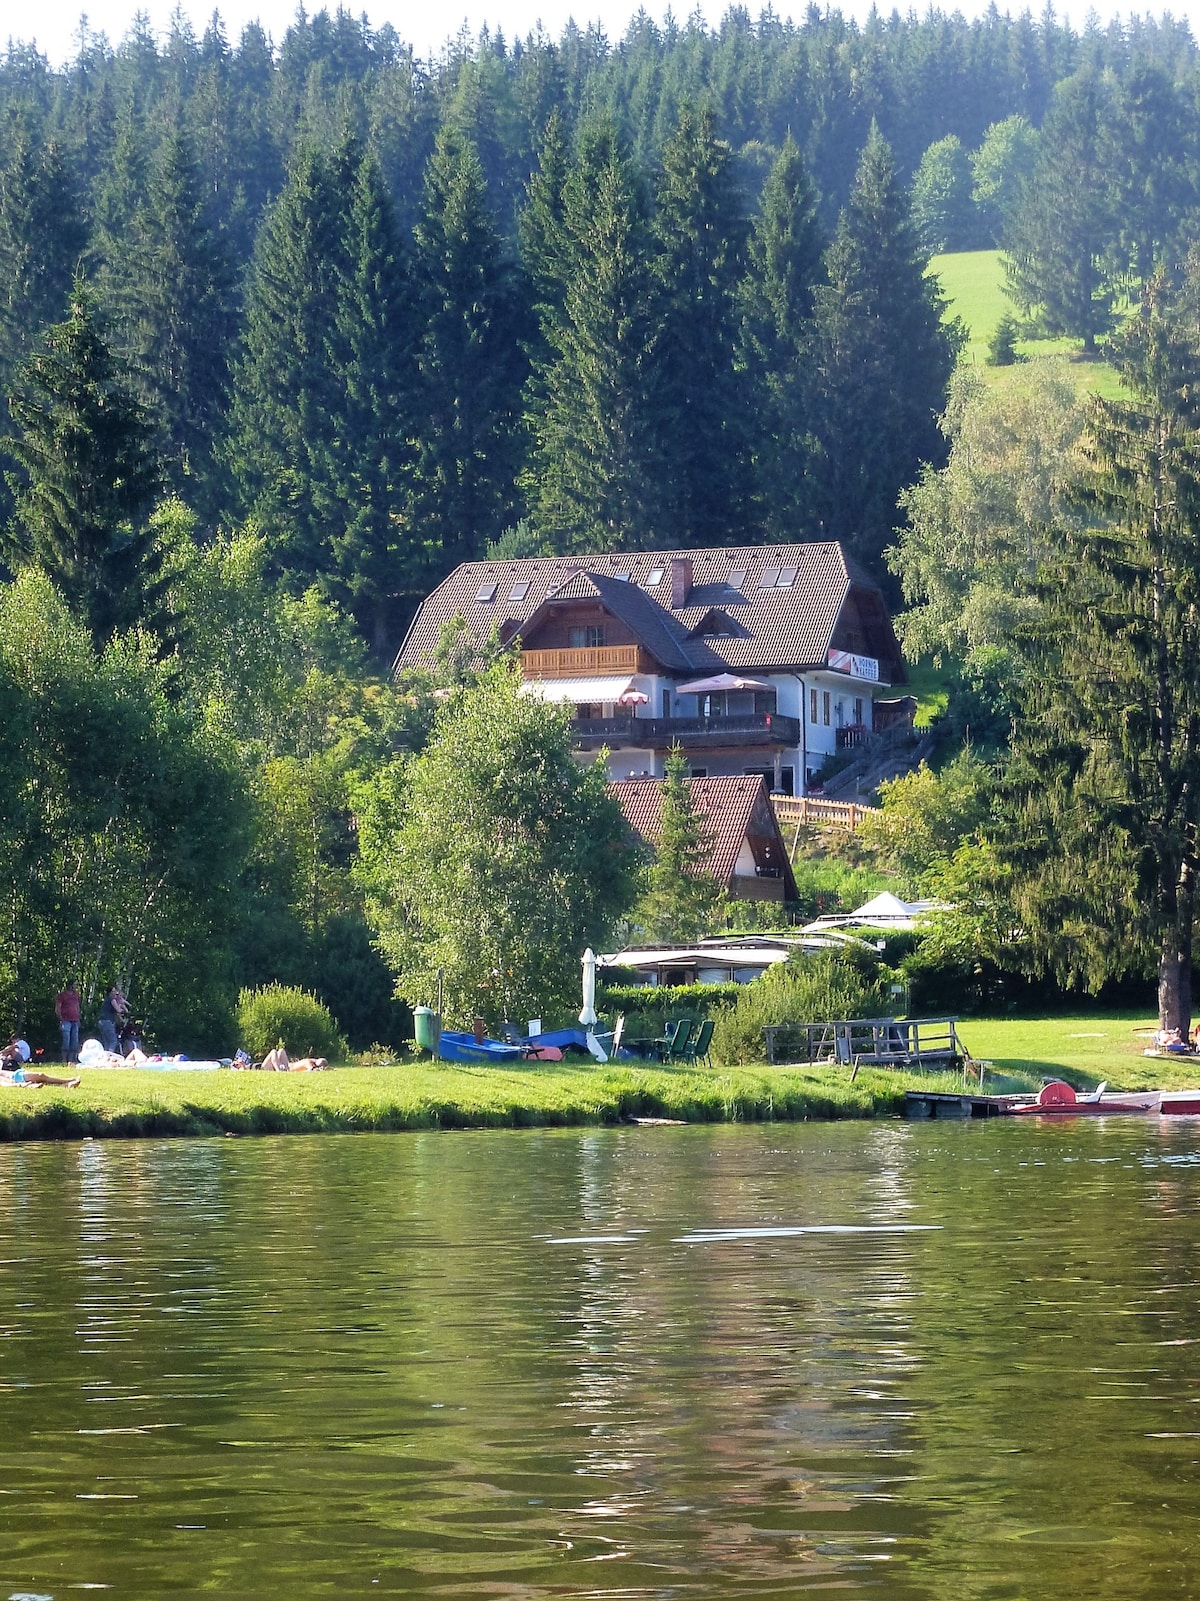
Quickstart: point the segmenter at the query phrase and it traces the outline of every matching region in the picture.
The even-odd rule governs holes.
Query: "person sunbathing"
[[[290,1063],[285,1047],[281,1043],[266,1054],[261,1064],[261,1069],[265,1071],[275,1071],[286,1072],[290,1070]]]
[[[78,1077],[60,1077],[21,1067],[0,1068],[0,1087],[34,1087],[51,1086],[72,1088],[79,1087],[82,1080]]]
[[[327,1070],[328,1064],[326,1058],[309,1056],[299,1059],[290,1062],[287,1070],[291,1072],[304,1072],[323,1071]]]

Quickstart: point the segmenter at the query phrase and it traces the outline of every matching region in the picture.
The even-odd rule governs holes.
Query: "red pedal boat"
[[[1126,1092],[1107,1092],[1107,1084],[1101,1084],[1095,1092],[1078,1093],[1064,1080],[1050,1080],[1035,1097],[1027,1101],[1013,1101],[1006,1108],[1008,1115],[1098,1115],[1156,1113],[1167,1109],[1162,1104],[1167,1097],[1162,1091]],[[1200,1091],[1184,1092],[1190,1099],[1189,1108],[1200,1112]],[[1184,1109],[1171,1106],[1172,1111]]]

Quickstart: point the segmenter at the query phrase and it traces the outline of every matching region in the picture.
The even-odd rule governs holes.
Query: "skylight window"
[[[737,569],[730,572],[727,581],[727,586],[733,590],[740,590],[745,582],[746,576],[746,569]]]
[[[495,582],[489,584],[485,583],[479,589],[475,598],[477,602],[483,603],[492,602],[495,598],[498,586]]]
[[[515,602],[524,600],[530,588],[530,582],[523,580],[513,583],[509,596],[509,600]]]
[[[613,574],[615,581],[626,583],[630,582],[631,574],[628,572],[622,572]]]
[[[779,581],[780,567],[766,567],[760,571],[760,588],[767,589],[776,587]]]
[[[646,587],[655,587],[662,583],[665,570],[659,567],[652,570],[646,580]]]
[[[794,586],[796,580],[798,569],[794,566],[789,567],[783,567],[780,571],[777,587],[782,588],[790,588]]]

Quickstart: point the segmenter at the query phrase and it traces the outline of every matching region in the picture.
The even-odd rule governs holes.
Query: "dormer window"
[[[498,585],[494,582],[481,585],[475,598],[478,603],[488,603],[494,601],[497,591]]]

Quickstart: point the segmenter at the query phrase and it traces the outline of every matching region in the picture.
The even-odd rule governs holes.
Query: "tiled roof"
[[[845,603],[853,589],[868,591],[882,603],[877,586],[836,542],[620,553],[463,564],[428,597],[417,614],[395,664],[399,669],[431,660],[443,624],[460,614],[481,643],[495,625],[510,622],[519,630],[550,600],[597,596],[624,621],[668,670],[796,668],[824,664]],[[686,557],[693,564],[693,585],[685,606],[673,610],[670,604],[670,561],[673,556]],[[734,636],[711,634],[689,639],[691,631],[715,608],[727,613],[741,631]],[[885,679],[904,680],[898,649],[889,628],[878,654]],[[791,584],[764,586],[764,575],[793,577]],[[657,585],[647,582],[656,572],[662,574]],[[744,574],[734,590],[729,579]]]
[[[686,781],[694,806],[711,834],[710,871],[720,884],[727,885],[733,877],[739,853],[748,831],[772,836],[772,854],[784,869],[787,898],[796,898],[796,888],[785,846],[770,802],[766,782],[761,776],[690,777]],[[661,780],[642,778],[613,782],[608,787],[617,800],[630,827],[648,843],[655,844],[660,830],[663,785]]]

